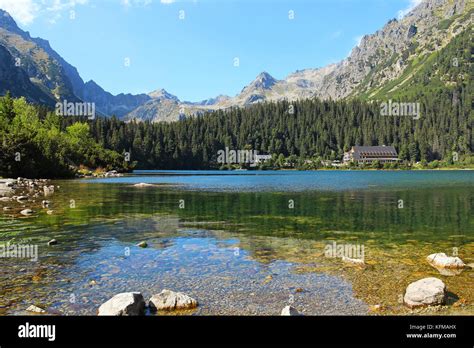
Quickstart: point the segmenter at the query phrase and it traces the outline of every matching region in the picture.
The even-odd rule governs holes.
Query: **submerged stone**
[[[139,183],[137,184],[132,185],[135,187],[150,187],[154,186],[153,184],[145,183]]]
[[[408,285],[404,298],[404,302],[408,307],[412,308],[424,306],[439,305],[444,304],[446,300],[446,286],[439,278],[430,277],[419,280]]]
[[[32,305],[27,308],[27,311],[35,313],[42,314],[46,313],[47,312],[43,309],[34,305]]]
[[[147,248],[148,246],[147,242],[143,241],[139,243],[138,242],[137,246],[143,248]]]
[[[33,214],[34,212],[33,210],[29,209],[25,209],[20,212],[23,215],[28,216]]]
[[[377,305],[369,305],[369,311],[372,312],[379,312],[383,310],[383,306],[379,304],[375,304]]]
[[[434,253],[436,254],[432,254],[427,257],[428,262],[433,266],[438,267],[448,268],[459,269],[464,268],[465,266],[464,262],[458,257],[454,257],[448,256],[444,253]]]
[[[355,265],[361,266],[365,266],[365,262],[363,260],[359,259],[355,259],[343,256],[342,259],[343,262]]]

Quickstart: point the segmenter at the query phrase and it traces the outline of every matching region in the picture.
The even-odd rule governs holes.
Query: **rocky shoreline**
[[[200,304],[198,301],[185,293],[164,289],[160,293],[152,295],[147,302],[141,292],[128,292],[118,293],[102,304],[97,311],[98,316],[140,316],[154,314],[164,315],[162,314],[192,315]],[[426,277],[410,283],[406,288],[402,301],[404,306],[413,314],[431,314],[445,306],[452,306],[448,302],[449,290],[443,281],[435,277]],[[443,267],[460,270],[473,268],[469,265],[465,265],[459,257],[451,257],[441,253],[429,255],[426,259],[429,264],[436,268]],[[308,315],[300,312],[297,305],[286,305],[281,311],[280,316],[297,316]],[[381,315],[385,310],[383,305],[369,305],[367,315]],[[33,314],[53,314],[35,305],[31,305],[27,311]],[[433,259],[438,259],[437,267],[433,266]],[[299,288],[295,292],[306,292],[306,290]],[[342,258],[341,263],[347,263]],[[360,266],[357,262],[354,266]],[[445,266],[440,266],[441,262]],[[274,315],[279,315],[275,311]]]
[[[89,170],[85,171],[78,171],[75,176],[77,178],[102,178],[117,177],[121,177],[124,175],[116,170],[113,170],[105,172],[100,172]]]
[[[49,179],[28,179],[20,177],[16,179],[0,179],[0,202],[4,205],[2,210],[6,213],[16,216],[29,216],[33,215],[38,211],[44,209],[46,210],[48,214],[52,214],[54,210],[51,210],[51,201],[45,199],[54,194],[55,189],[59,189],[59,186],[51,185]]]

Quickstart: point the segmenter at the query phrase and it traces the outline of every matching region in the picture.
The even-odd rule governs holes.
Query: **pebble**
[[[296,308],[295,308],[291,306],[287,306],[283,308],[281,312],[281,316],[299,316],[301,315]]]
[[[20,212],[23,215],[28,216],[33,214],[34,212],[33,210],[29,209],[25,209]]]
[[[32,305],[27,308],[27,311],[40,314],[46,313],[47,312],[43,309],[34,305]]]

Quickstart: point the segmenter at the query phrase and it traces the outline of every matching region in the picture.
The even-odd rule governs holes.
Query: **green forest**
[[[226,147],[236,150],[257,150],[259,154],[270,154],[273,158],[260,168],[277,168],[290,167],[313,169],[321,167],[321,160],[340,160],[345,152],[353,145],[394,145],[405,168],[416,161],[433,167],[452,164],[454,152],[460,164],[473,165],[473,128],[472,49],[471,40],[467,32],[454,39],[446,48],[430,56],[409,82],[395,93],[378,93],[377,100],[370,100],[362,97],[336,101],[323,101],[316,99],[259,103],[246,108],[235,108],[205,114],[170,123],[124,122],[114,117],[90,120],[58,116],[44,107],[29,105],[24,99],[0,98],[0,176],[57,177],[71,176],[82,166],[95,169],[126,171],[132,169],[200,169],[223,168],[217,161],[218,152]],[[410,116],[380,116],[380,102],[388,100],[421,103],[421,118],[416,120]]]
[[[465,99],[461,98],[457,107],[451,104],[452,93],[444,92],[440,95],[422,100],[422,116],[419,121],[409,117],[388,117],[379,115],[379,104],[356,100],[346,101],[330,101],[306,100],[295,102],[262,103],[245,109],[222,111],[178,122],[153,124],[145,122],[124,123],[114,119],[97,119],[91,125],[92,134],[99,144],[106,148],[120,152],[129,151],[138,168],[183,169],[197,169],[216,168],[218,151],[225,148],[257,150],[261,154],[269,154],[281,160],[289,157],[294,161],[309,159],[341,159],[344,152],[354,145],[393,145],[399,153],[400,159],[412,162],[421,161],[450,160],[454,151],[464,159],[472,154],[472,120]]]
[[[80,165],[95,168],[100,167],[124,170],[130,169],[124,161],[122,155],[112,150],[106,149],[98,144],[93,138],[90,129],[90,125],[84,122],[75,122],[65,126],[64,119],[53,112],[48,111],[43,107],[39,107],[28,104],[24,98],[13,99],[8,95],[0,99],[0,176],[11,177],[47,178],[66,177],[73,176]]]

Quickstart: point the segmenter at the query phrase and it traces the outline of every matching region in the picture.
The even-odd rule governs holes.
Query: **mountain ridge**
[[[425,0],[402,18],[389,20],[383,27],[372,34],[365,35],[357,46],[353,48],[349,56],[339,62],[322,67],[297,70],[281,80],[276,79],[266,71],[260,73],[236,95],[232,97],[221,95],[198,102],[181,101],[178,97],[162,89],[136,95],[122,93],[115,96],[106,91],[92,80],[85,83],[77,70],[52,49],[48,41],[40,38],[31,38],[30,34],[20,29],[8,13],[0,9],[0,44],[4,45],[14,58],[20,58],[23,70],[27,73],[32,83],[44,91],[49,91],[49,97],[56,100],[67,98],[96,103],[97,110],[104,115],[115,115],[126,120],[175,121],[191,115],[198,115],[205,112],[234,107],[242,107],[266,101],[295,100],[316,97],[322,99],[340,99],[357,97],[372,98],[381,96],[385,86],[405,75],[408,82],[410,69],[419,69],[420,61],[445,47],[453,37],[466,30],[472,25],[473,4],[466,0]],[[392,87],[401,88],[403,83]]]
[[[55,103],[54,99],[50,98],[50,96],[33,83],[30,80],[27,74],[22,69],[17,66],[14,58],[6,48],[2,45],[0,45],[0,81],[2,81],[0,91],[1,94],[5,94],[9,92],[14,95],[24,94],[26,90],[27,97],[27,101],[32,102],[38,101],[43,104],[52,107]]]

